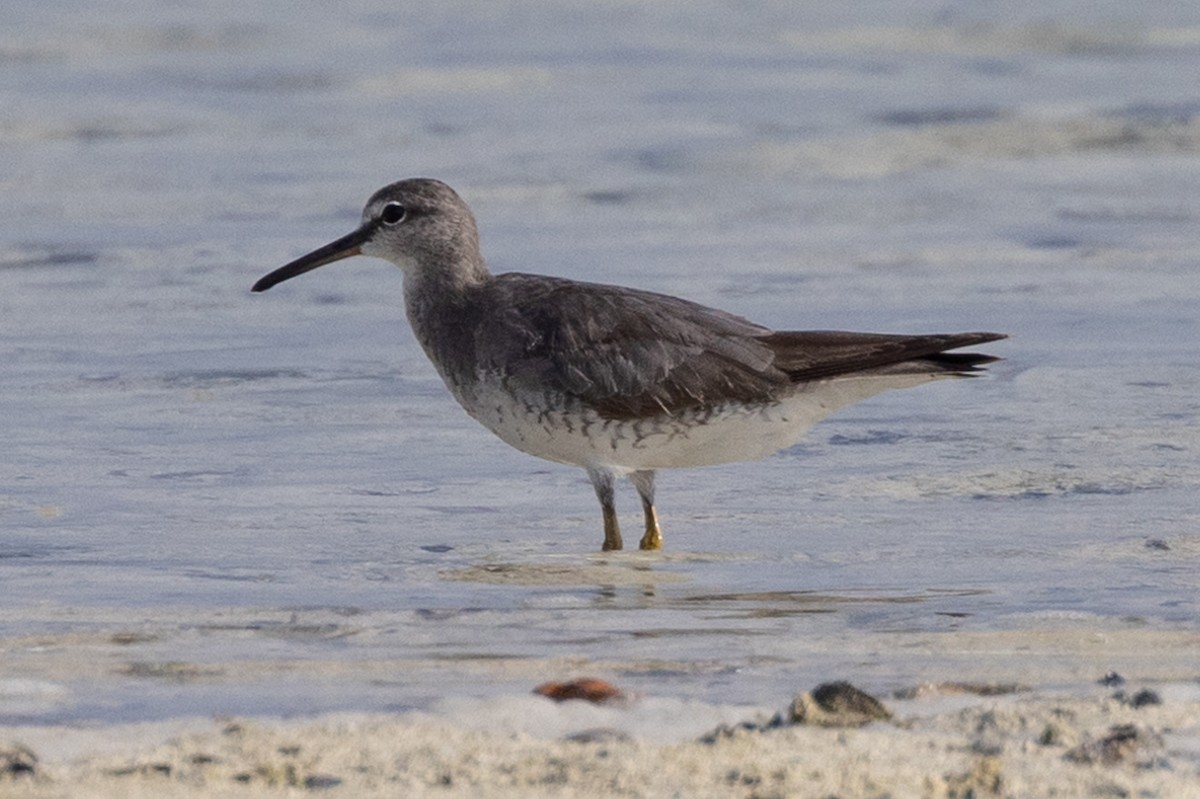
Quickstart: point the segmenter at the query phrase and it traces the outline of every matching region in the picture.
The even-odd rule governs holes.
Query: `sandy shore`
[[[574,670],[556,659],[364,663],[306,661],[206,664],[171,663],[172,668],[128,668],[144,661],[108,631],[79,641],[76,633],[8,641],[4,665],[13,708],[21,691],[38,700],[37,686],[59,686],[68,701],[86,700],[85,691],[129,699],[129,684],[143,691],[176,691],[178,713],[197,687],[243,696],[251,685],[269,691],[263,669],[278,683],[301,676],[308,691],[387,678],[391,693],[402,697],[396,675],[440,674],[444,691],[421,712],[319,714],[284,720],[262,716],[182,717],[132,724],[78,722],[0,727],[0,798],[295,796],[313,794],[334,797],[814,797],[946,797],[1117,797],[1200,799],[1200,682],[1196,668],[1197,636],[1189,631],[1105,628],[1094,621],[1072,628],[931,634],[866,634],[842,640],[840,653],[867,662],[874,653],[891,652],[891,669],[919,672],[938,682],[914,685],[857,705],[810,684],[795,698],[785,694],[756,706],[711,703],[678,695],[679,685],[641,681],[604,705],[576,699],[559,703],[531,691],[549,676]],[[595,675],[617,682],[646,663],[591,663]],[[463,687],[475,683],[509,687],[473,697]],[[835,643],[814,637],[812,659]],[[52,712],[57,705],[33,703],[30,711]],[[1099,680],[1115,668],[1124,677]]]
[[[472,726],[426,715],[334,715],[290,721],[239,718],[83,728],[42,726],[0,730],[1,797],[58,797],[194,797],[316,795],[335,797],[435,796],[546,797],[991,797],[1200,797],[1200,693],[1194,684],[1175,683],[1150,687],[1093,685],[1067,696],[1013,689],[992,697],[979,694],[980,686],[930,686],[902,699],[883,699],[891,718],[853,726],[862,719],[813,716],[794,724],[786,710],[774,724],[765,718],[724,726],[709,734],[671,743],[653,743],[608,726],[553,739],[489,728],[485,717]],[[526,700],[567,711],[579,701],[556,705],[539,697]],[[637,698],[607,713],[636,712]]]

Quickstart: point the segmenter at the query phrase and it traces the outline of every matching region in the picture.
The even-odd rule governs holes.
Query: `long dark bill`
[[[375,231],[370,225],[364,225],[355,231],[309,253],[279,268],[258,280],[252,287],[252,292],[262,292],[277,284],[324,265],[356,255],[361,254],[361,246]]]

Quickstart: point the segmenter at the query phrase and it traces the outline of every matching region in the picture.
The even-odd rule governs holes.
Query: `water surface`
[[[449,699],[524,693],[542,679],[592,673],[651,694],[714,703],[771,704],[821,679],[848,678],[876,689],[1018,669],[1009,643],[983,655],[962,636],[1032,632],[1062,637],[1194,632],[1200,609],[1200,376],[1198,195],[1200,11],[1054,2],[997,8],[913,2],[855,10],[768,3],[753,14],[728,4],[547,3],[491,6],[362,2],[299,13],[289,3],[17,5],[0,35],[3,160],[0,199],[0,585],[0,720],[135,719],[211,713],[427,708]],[[991,376],[881,396],[824,422],[801,445],[761,462],[660,475],[666,552],[599,555],[600,513],[582,472],[532,459],[491,438],[453,404],[405,327],[399,274],[385,263],[359,258],[252,297],[248,287],[265,272],[351,229],[367,196],[384,183],[417,174],[450,181],[476,210],[492,268],[550,273],[680,294],[780,327],[920,332],[991,329],[1012,333]],[[1046,668],[1047,680],[1091,679],[1118,662],[1160,679],[1188,678],[1172,660],[1104,646]],[[636,495],[624,490],[625,524],[636,525]]]

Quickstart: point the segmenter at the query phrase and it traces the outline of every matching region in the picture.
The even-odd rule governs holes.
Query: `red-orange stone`
[[[582,678],[566,682],[547,682],[536,687],[532,692],[559,702],[575,699],[579,699],[598,704],[622,698],[623,694],[620,690],[608,682],[593,678]]]

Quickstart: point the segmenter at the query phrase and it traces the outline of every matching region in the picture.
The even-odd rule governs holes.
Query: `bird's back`
[[[798,384],[875,371],[882,373],[966,374],[994,358],[979,354],[946,354],[946,350],[1003,338],[991,333],[910,336],[820,331],[772,331],[738,316],[675,297],[635,289],[536,275],[508,273],[497,276],[479,288],[471,315],[476,322],[472,344],[476,370],[497,375],[514,389],[556,393],[588,406],[608,420],[632,420],[732,403],[750,405],[775,402],[793,392]]]

